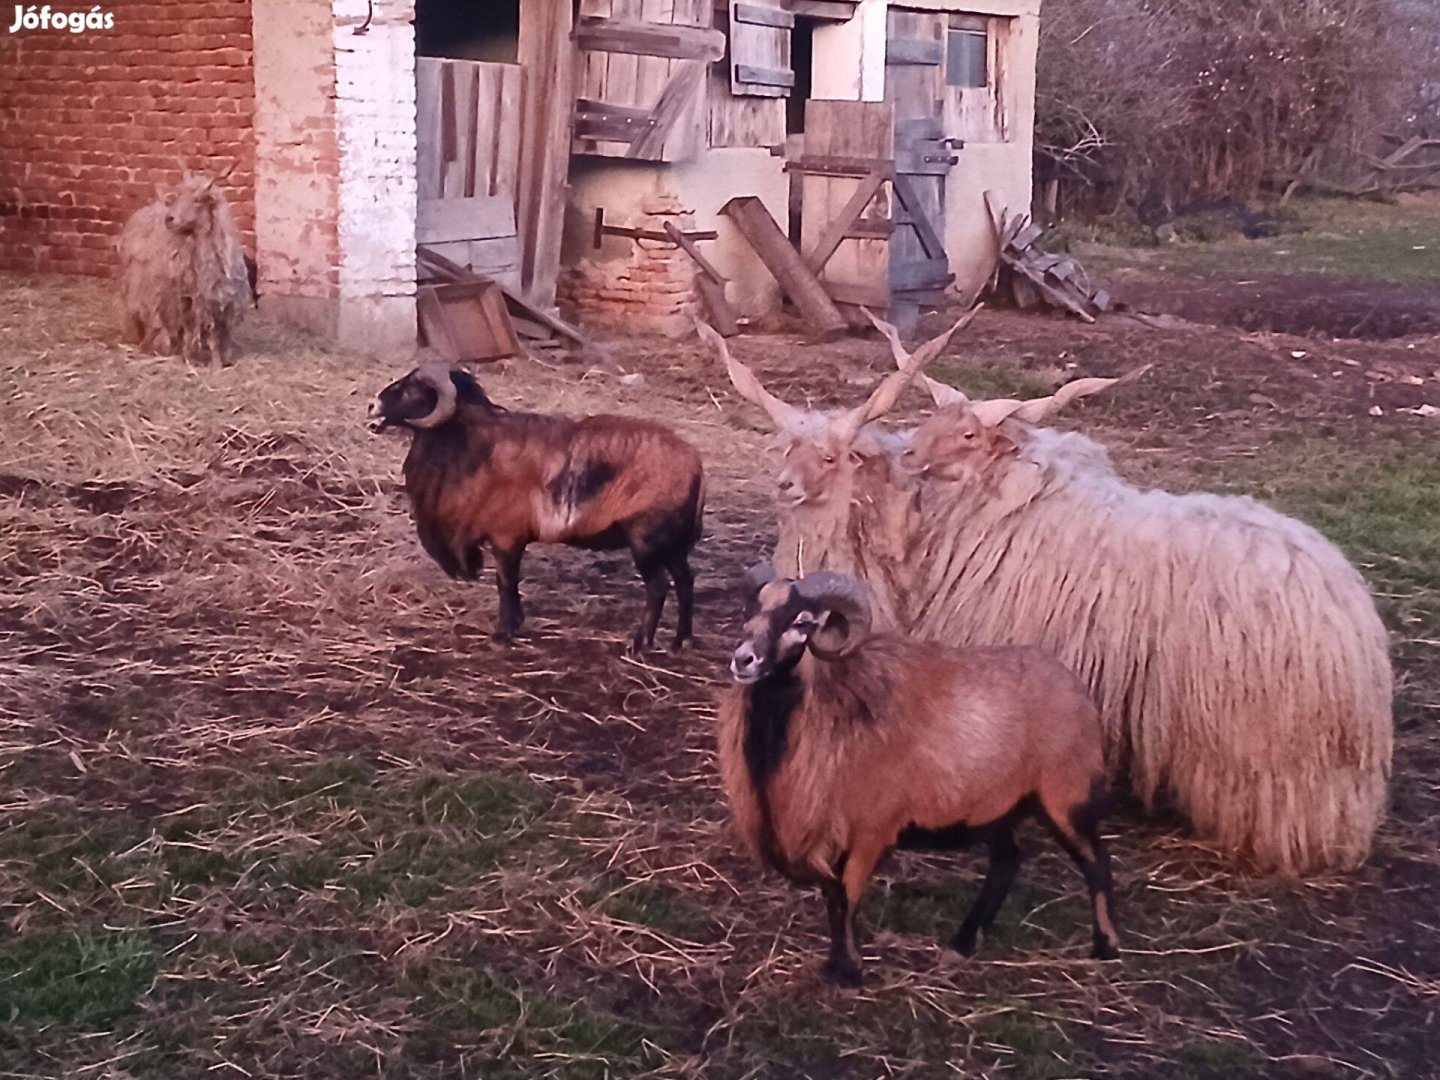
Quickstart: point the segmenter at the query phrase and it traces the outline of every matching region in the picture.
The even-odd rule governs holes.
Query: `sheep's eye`
[[[965,432],[963,437],[967,440],[972,440],[976,437],[976,433],[972,431],[973,432]]]
[[[802,629],[812,627],[818,623],[817,617],[812,613],[808,611],[800,611],[792,622],[792,627]]]
[[[829,464],[834,464],[836,460],[835,455],[825,455],[823,458],[824,463]]]

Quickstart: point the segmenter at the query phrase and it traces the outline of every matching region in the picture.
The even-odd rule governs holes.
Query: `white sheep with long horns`
[[[888,600],[876,604],[877,623],[951,644],[1030,644],[1048,648],[1085,680],[1101,705],[1109,757],[1147,804],[1171,798],[1202,836],[1267,870],[1290,875],[1352,867],[1365,859],[1384,810],[1392,747],[1392,686],[1387,637],[1363,579],[1336,548],[1311,528],[1249,498],[1139,490],[1116,475],[1102,446],[1083,436],[1037,426],[1066,403],[1114,385],[1117,380],[1080,380],[1036,401],[970,401],[953,388],[925,379],[940,411],[910,434],[891,438],[887,468],[872,460],[855,472],[868,481],[833,511],[825,563],[862,576],[870,592],[890,588]],[[891,328],[879,322],[903,371],[918,367]],[[884,528],[874,508],[904,506],[904,518]],[[782,505],[781,541],[794,530]]]

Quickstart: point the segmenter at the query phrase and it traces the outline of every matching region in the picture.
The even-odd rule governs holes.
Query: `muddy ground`
[[[536,549],[525,565],[529,633],[510,650],[490,644],[494,592],[445,580],[415,543],[398,485],[402,440],[370,437],[360,424],[366,399],[405,365],[327,352],[258,320],[234,369],[202,370],[120,349],[104,289],[85,282],[8,278],[0,283],[0,1012],[0,1076],[775,1077],[1433,1077],[1440,1052],[1440,479],[1437,463],[1440,341],[1424,337],[1342,342],[1198,324],[1157,331],[1119,317],[1091,327],[1042,316],[988,311],[934,368],[975,395],[1040,394],[1064,379],[1156,366],[1122,394],[1086,402],[1062,421],[1107,442],[1121,471],[1139,483],[1253,493],[1318,524],[1363,567],[1393,634],[1399,681],[1393,807],[1370,862],[1354,874],[1283,884],[1234,865],[1170,819],[1125,805],[1111,823],[1127,951],[1119,964],[1093,963],[1080,881],[1040,834],[995,936],[968,962],[941,949],[983,869],[979,856],[894,858],[868,900],[867,987],[838,992],[817,980],[823,918],[817,900],[764,876],[739,855],[727,830],[713,764],[713,701],[738,622],[732,581],[773,539],[765,426],[694,342],[610,341],[610,352],[640,384],[558,358],[493,366],[479,373],[490,395],[513,408],[648,415],[672,424],[703,450],[710,474],[707,537],[697,552],[699,648],[683,656],[622,657],[641,591],[624,556]],[[799,405],[857,402],[888,362],[877,339],[815,347],[797,327],[735,342],[772,391]],[[914,418],[925,403],[912,393],[897,412]]]

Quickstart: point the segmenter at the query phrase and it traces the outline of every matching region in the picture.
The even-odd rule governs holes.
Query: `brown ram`
[[[400,425],[414,434],[404,466],[405,483],[421,545],[449,576],[472,581],[482,571],[486,546],[495,559],[501,610],[493,638],[508,643],[524,621],[519,590],[521,558],[529,543],[558,543],[594,550],[628,548],[646,585],[647,606],[629,647],[636,652],[652,645],[670,581],[674,580],[678,609],[675,650],[682,648],[692,634],[693,578],[687,557],[702,534],[704,471],[697,451],[669,429],[646,420],[604,415],[580,419],[510,411],[492,402],[470,374],[441,364],[425,364],[383,389],[369,408],[372,431]]]
[[[1107,783],[1099,715],[1077,678],[1045,651],[1021,647],[950,648],[894,634],[870,635],[871,611],[862,585],[846,575],[821,571],[796,580],[774,580],[768,564],[751,572],[744,638],[730,661],[735,684],[722,695],[719,752],[722,779],[740,832],[754,854],[793,881],[819,885],[827,901],[832,941],[826,977],[854,984],[861,978],[852,920],[864,889],[879,860],[893,848],[951,848],[982,838],[989,847],[990,868],[974,904],[950,944],[967,956],[996,916],[1021,862],[1013,827],[1026,817],[1037,815],[1081,868],[1093,903],[1095,957],[1113,958],[1117,951],[1109,862],[1098,828]]]

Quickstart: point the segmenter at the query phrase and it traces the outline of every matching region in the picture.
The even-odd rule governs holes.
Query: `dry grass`
[[[712,697],[735,621],[729,581],[770,542],[763,437],[693,346],[616,345],[644,385],[529,362],[481,374],[496,399],[547,410],[640,412],[671,422],[703,449],[711,472],[709,534],[697,558],[700,650],[681,659],[620,657],[641,593],[626,558],[537,550],[527,562],[530,635],[511,651],[488,644],[493,592],[449,582],[418,553],[396,484],[402,445],[363,432],[364,402],[400,367],[320,350],[264,324],[249,329],[237,367],[213,372],[118,349],[105,294],[89,283],[8,279],[0,312],[0,920],[0,1076],[772,1077],[1421,1076],[1435,1058],[1437,821],[1435,712],[1440,676],[1425,650],[1440,584],[1402,575],[1410,725],[1401,735],[1396,812],[1371,866],[1353,877],[1286,887],[1248,877],[1168,825],[1118,815],[1113,826],[1127,955],[1115,966],[1085,960],[1089,923],[1078,875],[1039,838],[995,938],[969,963],[940,949],[978,875],[976,859],[900,856],[866,905],[870,983],[857,995],[821,987],[813,970],[821,948],[819,902],[756,872],[730,844],[712,762]],[[1254,371],[1213,367],[1216,338],[1166,342],[1177,368],[1173,392],[1083,416],[1135,451],[1128,467],[1193,483],[1217,467],[1235,482],[1278,428],[1306,432],[1344,412],[1352,396],[1338,393],[1320,417],[1230,425],[1217,441],[1214,390],[1245,396]],[[774,338],[743,341],[739,352],[793,399],[850,400],[882,351],[869,342],[801,352]],[[1070,327],[998,321],[981,341],[997,367],[1044,368]],[[1114,360],[1099,336],[1085,346]]]

